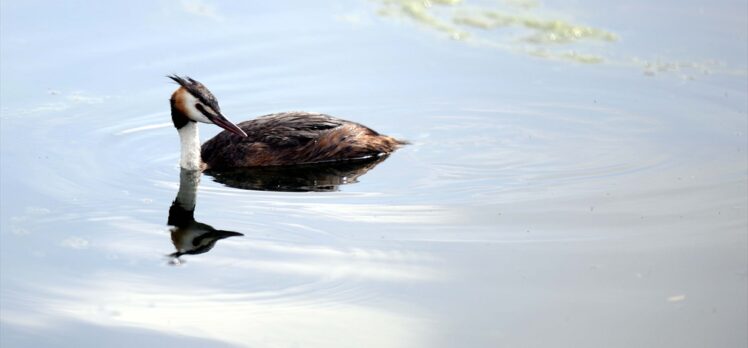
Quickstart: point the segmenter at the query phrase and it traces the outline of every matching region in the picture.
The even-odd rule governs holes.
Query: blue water
[[[453,2],[357,1],[249,3],[189,1],[75,3],[3,1],[0,5],[0,343],[1,347],[130,347],[134,345],[168,347],[550,347],[739,347],[748,344],[748,156],[748,36],[745,1],[698,2],[488,1]],[[179,140],[170,120],[168,99],[175,86],[165,74],[186,74],[206,84],[219,100],[224,115],[236,122],[272,112],[301,110],[321,112],[356,121],[411,143],[350,183],[322,192],[280,192],[236,189],[203,174],[197,187],[195,221],[245,235],[218,241],[208,253],[170,258],[175,249],[166,219],[180,187]],[[556,23],[556,39],[569,27],[609,33],[613,39],[580,38],[569,42],[536,42],[539,24]],[[463,24],[455,18],[486,19],[493,13],[512,19],[490,30]],[[200,125],[203,142],[219,132],[218,126]]]

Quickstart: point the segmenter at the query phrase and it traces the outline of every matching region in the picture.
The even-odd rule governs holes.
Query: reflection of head
[[[195,221],[194,216],[194,211],[196,204],[197,185],[201,176],[199,171],[189,170],[182,169],[180,173],[180,187],[176,198],[169,209],[168,224],[172,226],[171,230],[171,238],[176,251],[168,256],[176,258],[186,254],[192,255],[205,253],[213,248],[218,240],[236,236],[244,236],[240,233],[231,231],[218,230],[209,225]]]
[[[241,233],[230,231],[217,230],[208,225],[197,222],[193,222],[190,226],[182,227],[175,227],[171,229],[171,235],[172,241],[177,251],[169,255],[172,257],[179,257],[186,254],[192,255],[201,254],[210,251],[218,240],[236,236],[244,236]]]

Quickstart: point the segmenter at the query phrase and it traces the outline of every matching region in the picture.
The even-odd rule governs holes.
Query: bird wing
[[[290,147],[303,145],[312,140],[319,137],[322,132],[341,126],[344,121],[327,115],[321,114],[302,112],[288,112],[263,116],[253,120],[240,123],[238,126],[250,135],[246,142],[259,142],[278,147]]]

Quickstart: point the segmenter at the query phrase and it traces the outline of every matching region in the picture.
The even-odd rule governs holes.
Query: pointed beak
[[[210,117],[210,119],[213,123],[230,132],[234,134],[238,135],[242,137],[247,137],[247,134],[240,128],[236,125],[231,122],[222,115],[218,113],[218,115]]]

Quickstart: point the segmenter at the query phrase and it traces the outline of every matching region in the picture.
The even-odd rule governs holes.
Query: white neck
[[[182,169],[180,172],[180,183],[178,192],[175,201],[177,203],[186,211],[194,211],[196,203],[197,188],[200,181],[201,171]]]
[[[185,169],[192,170],[199,170],[201,165],[201,157],[200,152],[201,148],[200,144],[198,127],[196,122],[188,122],[187,124],[178,130],[181,144],[181,155],[180,166]]]

